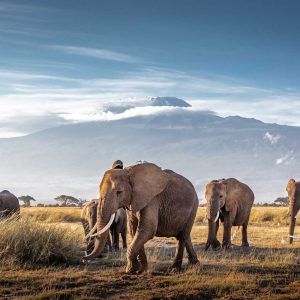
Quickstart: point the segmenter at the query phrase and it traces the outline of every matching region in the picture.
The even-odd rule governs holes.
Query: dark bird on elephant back
[[[288,182],[286,189],[289,199],[289,213],[290,217],[289,238],[289,243],[293,243],[294,236],[294,232],[296,221],[296,217],[300,208],[300,181],[296,182],[294,179],[290,179]]]
[[[148,269],[147,258],[145,253],[144,244],[155,236],[166,237],[174,237],[178,240],[176,254],[175,258],[172,265],[172,270],[176,271],[180,270],[182,264],[184,248],[186,248],[188,255],[188,260],[190,264],[197,264],[198,260],[192,244],[190,235],[198,207],[198,198],[195,190],[192,184],[184,177],[170,170],[163,170],[154,164],[150,163],[143,163],[120,169],[113,169],[106,171],[100,185],[100,202],[98,206],[97,221],[97,232],[98,234],[93,252],[83,258],[86,260],[91,260],[101,253],[105,245],[108,233],[107,226],[113,220],[118,209],[122,207],[129,207],[130,211],[130,217],[129,221],[131,229],[132,238],[132,242],[127,251],[127,262],[126,273],[140,273]]]
[[[251,210],[254,200],[254,195],[251,189],[245,184],[233,178],[226,179],[214,180],[206,185],[205,196],[207,203],[206,209],[209,227],[207,243],[205,249],[207,250],[211,245],[213,249],[218,249],[221,245],[217,238],[217,234],[219,226],[219,219],[223,223],[224,228],[222,248],[231,248],[231,232],[232,226],[242,226],[242,246],[247,247],[249,246],[247,235],[247,228]]]
[[[14,214],[19,215],[20,211],[20,207],[18,198],[7,190],[3,190],[5,191],[0,192],[0,217],[9,217],[13,215]]]

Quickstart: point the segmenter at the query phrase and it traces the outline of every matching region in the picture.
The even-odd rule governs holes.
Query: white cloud
[[[272,144],[276,144],[279,140],[282,137],[279,134],[275,135],[270,134],[272,133],[266,132],[263,138],[268,141]]]
[[[283,156],[277,159],[276,160],[275,164],[278,165],[285,164],[285,165],[289,164],[293,159],[294,161],[293,152],[294,151],[290,151],[290,152]]]
[[[106,49],[92,48],[84,47],[72,46],[52,45],[54,46],[49,46],[50,48],[58,50],[68,54],[76,55],[80,55],[100,59],[109,60],[118,62],[135,63],[139,62],[140,61],[136,58],[132,56],[122,53]]]
[[[273,122],[292,125],[300,125],[300,106],[299,95],[294,92],[268,90],[238,82],[230,78],[196,76],[179,71],[147,68],[139,71],[123,73],[113,78],[79,78],[59,76],[45,73],[23,72],[16,70],[0,69],[0,120],[1,124],[9,123],[10,132],[25,134],[35,131],[32,127],[22,126],[16,121],[22,117],[27,117],[27,122],[32,118],[40,122],[30,122],[36,126],[36,130],[40,129],[41,119],[54,114],[69,121],[76,122],[95,120],[106,120],[126,117],[141,114],[157,113],[162,109],[144,108],[135,108],[127,111],[117,116],[106,112],[108,106],[116,105],[135,106],[144,106],[149,96],[175,96],[186,100],[193,105],[193,109],[200,110],[209,110],[216,111],[220,116],[237,115],[245,117],[254,117],[266,122]],[[52,118],[49,126],[55,124],[56,120]],[[278,139],[275,134],[273,142]],[[48,123],[44,121],[43,128]]]

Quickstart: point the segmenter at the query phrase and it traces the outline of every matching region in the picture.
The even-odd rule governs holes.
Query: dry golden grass
[[[56,264],[68,264],[80,261],[81,241],[80,235],[74,231],[70,232],[69,228],[65,228],[59,225],[53,226],[48,226],[39,222],[23,217],[17,218],[13,217],[9,219],[0,220],[0,264],[7,264],[8,260],[12,264],[23,266],[49,265]]]
[[[27,217],[33,220],[46,223],[50,223],[73,222],[80,222],[80,218],[81,208],[75,207],[29,207],[27,208],[21,208],[21,216],[23,217]]]
[[[87,266],[82,264],[71,267],[40,267],[22,268],[2,263],[0,281],[0,298],[6,297],[16,299],[100,299],[104,298],[119,299],[159,299],[163,298],[178,299],[299,299],[300,291],[300,240],[291,245],[287,244],[288,228],[283,221],[286,208],[259,208],[253,209],[249,231],[250,248],[245,250],[240,247],[241,239],[240,231],[233,242],[234,246],[232,250],[224,251],[204,251],[204,245],[207,235],[207,224],[201,224],[205,213],[203,209],[199,209],[197,220],[192,232],[192,237],[200,262],[198,266],[188,268],[186,258],[184,264],[184,272],[177,274],[168,273],[168,268],[174,255],[175,249],[172,245],[175,239],[166,239],[168,247],[161,247],[165,239],[161,238],[147,244],[147,254],[149,262],[149,272],[138,276],[129,276],[123,273],[126,262],[126,253],[111,254],[95,263]],[[47,214],[57,215],[51,217],[44,217],[48,227],[57,226],[58,220],[64,220],[62,224],[64,228],[69,228],[83,237],[83,232],[80,224],[67,222],[60,215],[62,211],[69,215],[73,213],[78,215],[79,211],[73,208],[31,208],[22,210],[22,214],[33,213],[35,221],[40,213],[47,209]],[[219,238],[221,241],[222,229],[220,226]],[[296,228],[296,234],[300,234],[300,227]],[[268,214],[272,214],[272,219],[268,218]]]
[[[279,226],[284,225],[288,225],[289,223],[289,217],[287,216],[288,208],[286,207],[253,207],[251,211],[251,213],[249,223],[251,225],[277,225]],[[205,209],[206,208],[202,207],[198,209],[198,210],[195,222],[197,224],[202,224],[204,219],[205,219]],[[298,217],[297,224],[300,225],[300,220]]]

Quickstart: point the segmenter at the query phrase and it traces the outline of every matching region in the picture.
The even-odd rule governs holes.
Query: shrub
[[[5,261],[12,261],[23,266],[66,264],[71,264],[79,261],[80,257],[80,253],[81,241],[79,237],[76,233],[70,233],[67,228],[42,224],[25,217],[17,219],[13,218],[0,221],[0,260],[5,263]]]

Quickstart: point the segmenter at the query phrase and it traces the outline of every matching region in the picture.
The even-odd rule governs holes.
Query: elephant
[[[0,192],[0,217],[9,217],[13,215],[14,214],[19,215],[20,213],[20,207],[18,198],[7,190],[2,190],[4,191]]]
[[[115,218],[110,227],[111,236],[112,236],[113,245],[111,244],[111,239],[109,234],[107,240],[107,247],[111,250],[113,246],[114,250],[119,251],[119,236],[121,233],[123,244],[123,248],[126,249],[127,247],[127,215],[125,209],[121,208],[117,212]],[[86,204],[83,208],[81,214],[81,219],[82,225],[84,229],[85,235],[87,236],[91,230],[95,227],[97,218],[97,211],[98,201],[97,199],[93,199]],[[94,246],[94,239],[90,238],[87,238],[87,253],[89,253],[93,250]]]
[[[206,251],[211,245],[213,249],[219,249],[221,245],[217,238],[217,234],[219,226],[219,219],[223,223],[224,229],[222,247],[226,249],[231,247],[231,230],[232,226],[242,226],[242,246],[249,247],[247,236],[247,228],[251,210],[254,200],[254,195],[250,187],[234,178],[214,180],[206,185],[205,196],[207,203],[206,210],[209,228],[207,242],[205,248]]]
[[[164,237],[175,237],[177,241],[176,255],[170,271],[180,271],[182,264],[184,248],[187,250],[189,263],[194,264],[198,263],[198,259],[192,244],[190,235],[198,207],[198,198],[195,190],[192,184],[184,177],[170,170],[164,170],[152,163],[141,163],[121,169],[113,169],[106,171],[100,184],[100,192],[101,198],[98,206],[97,223],[97,236],[93,252],[82,259],[86,260],[90,260],[95,258],[102,250],[105,245],[108,233],[107,229],[112,221],[117,210],[122,207],[128,207],[130,211],[129,221],[131,225],[131,233],[133,239],[127,251],[127,259],[126,274],[138,274],[146,271],[148,267],[147,258],[145,253],[144,244],[155,236]]]
[[[296,221],[296,216],[300,208],[300,181],[296,182],[294,179],[290,179],[287,184],[286,190],[288,194],[289,200],[289,214],[290,218],[289,235],[289,244],[293,243],[293,238]]]

